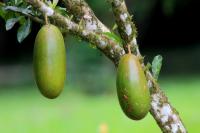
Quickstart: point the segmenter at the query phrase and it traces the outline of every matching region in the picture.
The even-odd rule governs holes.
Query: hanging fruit
[[[150,94],[149,90],[147,86],[147,81],[144,72],[140,63],[138,59],[135,55],[131,54],[129,48],[129,53],[124,55],[120,60],[117,72],[117,82],[116,80],[117,91],[119,102],[124,113],[130,118],[134,120],[139,120],[145,117],[148,112],[149,112],[150,108],[150,103],[151,99],[150,98]]]
[[[66,55],[64,41],[62,34],[59,29],[55,26],[50,24],[46,24],[41,28],[36,37],[35,41],[34,52],[33,61],[34,67],[34,71],[36,82],[37,85],[41,93],[46,97],[51,99],[55,98],[60,94],[64,87],[64,85],[66,74]]]

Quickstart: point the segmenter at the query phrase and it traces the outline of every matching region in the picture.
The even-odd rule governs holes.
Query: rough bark
[[[170,133],[185,133],[187,132],[181,119],[177,111],[172,107],[164,93],[161,90],[158,84],[154,79],[152,75],[149,70],[146,70],[146,72],[149,88],[151,92],[152,101],[151,104],[151,108],[150,112],[163,132]],[[136,27],[129,13],[128,13],[126,5],[124,0],[112,0],[111,5],[112,3],[112,7],[116,20],[116,22],[118,26],[119,33],[126,43],[124,44],[124,48],[126,48],[127,44],[131,44],[134,49],[131,50],[136,54],[136,55],[140,57],[140,53],[137,42],[136,41],[136,33],[137,35]],[[144,66],[143,62],[142,65]]]
[[[62,0],[64,3],[69,13],[70,13],[75,16],[74,17],[75,22],[79,22],[78,23],[82,22],[82,26],[86,29],[97,32],[110,32],[110,30],[96,17],[94,13],[89,6],[84,0]]]
[[[116,21],[116,22],[118,26],[118,30],[120,34],[122,39],[123,39],[125,43],[124,44],[124,48],[127,54],[128,52],[128,50],[127,45],[130,44],[133,53],[138,55],[139,56],[140,54],[137,43],[136,39],[137,35],[137,32],[136,27],[132,20],[132,16],[130,16],[129,12],[127,10],[125,2],[122,0],[111,0],[112,8]]]
[[[127,50],[127,44],[131,44],[132,52],[140,58],[141,56],[136,39],[137,34],[135,25],[132,20],[132,18],[128,12],[124,0],[113,0],[111,1],[113,12],[115,16],[118,27],[119,32],[121,36],[125,43],[123,45],[124,49],[117,43],[110,38],[104,35],[103,32],[110,32],[109,28],[108,28],[100,22],[86,2],[83,0],[63,0],[69,12],[75,16],[74,21],[67,17],[65,17],[60,14],[56,12],[41,1],[37,0],[26,0],[27,2],[38,10],[47,15],[51,21],[53,23],[59,27],[63,30],[68,31],[73,35],[78,36],[87,41],[93,44],[101,51],[111,60],[112,60],[117,68],[120,57],[124,55]],[[160,128],[164,133],[186,133],[187,131],[183,124],[179,115],[177,111],[171,105],[168,100],[166,96],[160,88],[158,84],[153,77],[149,70],[145,70],[146,74],[146,77],[148,81],[148,86],[150,90],[152,99],[150,112],[156,121]],[[32,16],[28,16],[22,12],[20,13],[30,18],[34,21],[43,23],[42,19]],[[145,65],[142,61],[141,63],[145,69]]]

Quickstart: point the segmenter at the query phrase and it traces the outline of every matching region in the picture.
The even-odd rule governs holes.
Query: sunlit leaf
[[[112,28],[113,31],[117,29],[117,27],[118,27],[116,23],[115,23]]]
[[[45,3],[50,7],[53,9],[55,9],[55,8],[57,5],[59,1],[60,0],[53,0],[52,2],[49,0],[45,0]]]
[[[65,16],[67,16],[67,13],[66,8],[60,7],[61,6],[56,6],[55,9],[55,11]]]
[[[53,9],[56,7],[59,1],[60,0],[53,0]]]
[[[162,61],[163,59],[161,55],[156,55],[158,56],[155,56],[152,62],[152,71],[153,75],[156,80],[158,79],[159,75],[162,65]]]
[[[110,32],[104,32],[103,34],[110,38],[114,41],[119,44],[122,44],[122,39],[114,33]]]

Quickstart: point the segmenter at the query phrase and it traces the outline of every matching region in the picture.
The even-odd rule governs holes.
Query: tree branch
[[[151,92],[151,96],[152,100],[151,104],[151,108],[150,112],[163,132],[166,133],[185,133],[187,132],[185,127],[184,126],[178,113],[170,104],[167,98],[163,92],[161,90],[158,84],[153,77],[150,71],[146,69],[146,76],[148,81],[148,85]],[[134,54],[135,54],[140,57],[140,53],[136,40],[136,33],[137,33],[135,25],[133,22],[131,17],[127,10],[127,8],[124,0],[112,0],[112,5],[113,13],[114,13],[119,32],[122,38],[127,43],[123,45],[126,50],[127,48],[127,44],[131,44]],[[143,65],[144,67],[144,63],[142,63]]]
[[[116,22],[118,26],[118,30],[120,34],[122,39],[125,41],[124,48],[126,52],[127,53],[128,53],[128,49],[127,44],[130,44],[131,46],[132,52],[138,55],[139,56],[140,54],[137,43],[136,39],[137,35],[137,32],[136,27],[132,20],[132,16],[130,16],[129,11],[128,13],[126,5],[124,1],[125,0],[112,0],[111,5],[112,3],[112,8],[116,21]]]
[[[44,24],[44,21],[38,17],[33,16],[30,14],[25,12],[21,9],[17,7],[13,6],[7,6],[3,5],[2,7],[4,7],[4,9],[10,11],[18,13],[24,16],[28,17],[32,20],[38,23],[43,24]]]
[[[53,23],[59,27],[73,34],[82,38],[82,39],[94,44],[101,51],[109,58],[113,61],[117,68],[120,57],[125,54],[125,51],[121,48],[119,44],[103,34],[101,33],[105,31],[106,27],[101,25],[99,20],[94,16],[94,13],[91,13],[91,10],[87,5],[88,4],[83,4],[85,9],[87,6],[88,8],[87,12],[85,10],[82,16],[87,16],[83,21],[90,23],[91,19],[89,18],[96,18],[95,23],[99,28],[87,28],[88,26],[79,25],[68,18],[63,16],[59,14],[49,7],[44,3],[38,0],[25,0],[30,4],[38,10],[47,15],[51,21]],[[160,88],[156,81],[154,79],[151,73],[147,69],[146,76],[148,80],[148,85],[150,89],[152,99],[150,112],[157,122],[163,132],[168,133],[185,133],[187,132],[176,110],[169,103],[167,98]],[[130,18],[131,18],[126,8],[126,6],[123,0],[113,0],[112,3],[113,7],[113,11],[115,15],[121,37],[123,38],[126,43],[131,43],[132,49],[136,55],[140,56],[140,54],[136,40],[136,30],[134,25]],[[88,9],[90,12],[88,15],[87,13]],[[77,15],[81,18],[81,14]],[[71,11],[76,10],[71,8]],[[72,0],[75,1],[77,0]],[[25,15],[27,14],[22,14]]]
[[[69,12],[75,16],[75,18],[74,16],[76,22],[82,22],[82,26],[86,29],[97,32],[110,32],[110,30],[96,17],[94,13],[89,6],[84,0],[62,0],[65,4],[66,7]]]
[[[49,7],[44,3],[38,0],[28,0],[26,1],[32,5],[32,6],[36,8],[44,14],[47,14],[51,21],[53,23],[59,27],[73,34],[73,35],[81,37],[82,39],[87,41],[93,44],[109,58],[117,65],[120,57],[122,55],[125,53],[123,49],[119,46],[121,45],[117,43],[103,34],[94,32],[91,30],[85,28],[80,25],[79,25],[72,21],[68,18],[61,15],[56,12],[51,8]]]

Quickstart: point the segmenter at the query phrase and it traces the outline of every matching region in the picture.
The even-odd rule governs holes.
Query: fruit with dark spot
[[[49,24],[42,26],[36,37],[34,49],[34,55],[33,60],[34,68],[34,72],[37,85],[41,93],[46,97],[51,99],[55,98],[60,94],[64,87],[64,83],[66,75],[66,55],[64,41],[62,34],[56,26]]]
[[[139,120],[145,117],[148,112],[149,112],[151,99],[150,98],[150,93],[148,88],[147,87],[147,83],[145,75],[143,70],[137,57],[131,54],[127,54],[120,58],[118,69],[117,72],[117,81],[116,81],[118,97],[121,107],[124,113],[130,118],[134,120]]]

